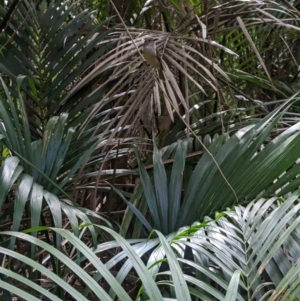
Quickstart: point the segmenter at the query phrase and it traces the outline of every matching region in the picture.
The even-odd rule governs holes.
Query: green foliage
[[[11,293],[29,301],[42,297],[52,300],[116,300],[240,300],[295,300],[300,298],[299,267],[299,154],[299,50],[299,1],[128,1],[64,1],[36,1],[19,1],[15,7],[10,7],[13,1],[0,1],[1,32],[0,63],[1,80],[0,103],[0,148],[1,152],[0,187],[1,229],[11,229],[1,232],[1,256],[0,283],[5,301],[12,301]],[[141,54],[146,37],[155,38],[161,63],[160,78],[156,70],[146,65]],[[111,213],[116,219],[111,224],[97,212]],[[43,284],[42,279],[49,279],[50,287]],[[114,228],[122,218],[121,229]],[[134,183],[137,175],[141,184]]]
[[[232,210],[225,211],[223,216],[216,221],[205,216],[202,223],[196,223],[190,227],[166,236],[156,230],[157,238],[126,240],[108,227],[96,226],[113,237],[112,241],[98,244],[96,249],[91,249],[70,232],[66,230],[53,228],[49,229],[59,234],[70,253],[74,254],[75,248],[79,251],[73,259],[50,245],[25,233],[15,232],[2,232],[7,238],[18,239],[30,243],[55,256],[57,262],[63,262],[66,268],[64,270],[65,276],[57,277],[54,272],[44,267],[39,263],[15,252],[1,247],[0,252],[25,264],[24,271],[28,268],[37,269],[53,283],[52,289],[48,291],[9,269],[1,268],[1,273],[32,288],[35,296],[45,296],[53,300],[65,300],[54,296],[59,292],[58,286],[63,291],[62,296],[67,292],[76,300],[93,300],[93,295],[102,300],[113,300],[116,295],[122,300],[136,300],[136,293],[140,296],[140,300],[166,300],[166,298],[174,298],[178,300],[194,300],[193,296],[207,300],[276,300],[280,296],[281,300],[293,300],[300,295],[299,264],[299,229],[300,219],[298,215],[299,209],[299,190],[277,206],[277,198],[263,199],[250,203],[247,207],[237,206]],[[86,288],[81,294],[65,281],[67,276],[77,276],[84,281]],[[0,286],[24,297],[26,292],[16,289],[8,283],[1,281]],[[101,261],[101,254],[114,249],[120,250],[105,263]],[[131,278],[132,294],[128,295],[120,285]],[[109,288],[103,289],[100,284],[103,279],[107,281]],[[83,261],[89,268],[89,272],[80,266]],[[41,227],[29,231],[47,230]]]
[[[155,147],[153,155],[153,184],[143,164],[139,158],[140,177],[145,200],[148,206],[151,217],[152,227],[166,234],[176,231],[180,227],[192,224],[196,220],[201,219],[205,216],[214,214],[218,210],[223,210],[236,204],[247,204],[258,196],[266,193],[267,197],[281,187],[273,183],[284,174],[284,179],[293,179],[295,170],[291,169],[298,157],[298,146],[300,142],[299,129],[299,124],[289,128],[271,141],[267,140],[276,123],[288,107],[288,102],[284,111],[281,106],[268,115],[254,126],[243,128],[230,137],[224,135],[217,138],[204,153],[192,171],[184,172],[188,144],[185,140],[178,142],[174,151],[172,169],[163,165],[164,153]],[[284,193],[293,191],[295,187],[299,187],[299,179],[295,179],[285,188]],[[296,95],[290,100],[290,104],[298,99]],[[150,227],[141,219],[140,221],[148,228]],[[137,199],[137,195],[133,194],[132,199]],[[187,182],[182,188],[183,180]],[[271,170],[270,166],[277,166]],[[285,185],[281,180],[280,185]]]
[[[17,13],[13,15],[7,28],[0,67],[1,72],[15,83],[19,74],[26,76],[27,80],[22,82],[22,90],[26,92],[25,103],[32,135],[37,138],[43,135],[45,125],[51,117],[67,112],[73,127],[78,127],[89,114],[96,98],[102,97],[103,90],[90,96],[92,91],[91,87],[94,83],[86,79],[93,63],[98,58],[113,45],[107,42],[98,47],[110,31],[106,27],[108,20],[89,30],[94,22],[93,13],[86,10],[76,15],[76,4],[69,1],[59,4],[54,1],[48,6],[45,1],[41,1],[37,7],[34,1],[25,1],[19,4]],[[11,89],[11,93],[16,97],[15,89]],[[18,29],[18,34],[15,34],[14,28]],[[82,30],[86,34],[80,34]],[[22,19],[24,14],[26,18]]]
[[[12,214],[13,218],[12,230],[19,230],[22,217],[26,208],[30,208],[31,227],[35,227],[40,225],[45,208],[49,209],[53,218],[53,224],[57,227],[62,227],[62,213],[66,214],[71,224],[75,229],[78,225],[78,219],[84,222],[91,221],[87,214],[100,218],[102,217],[76,205],[70,201],[71,197],[64,190],[73,183],[72,178],[76,177],[79,169],[97,148],[98,142],[87,143],[88,148],[77,148],[76,158],[73,154],[72,136],[75,130],[72,128],[65,130],[68,114],[63,114],[59,117],[54,117],[49,120],[45,127],[45,131],[42,139],[36,140],[32,140],[28,121],[24,103],[20,92],[16,104],[7,90],[6,85],[2,82],[7,94],[7,99],[1,99],[0,106],[0,117],[2,121],[0,125],[1,140],[0,143],[14,155],[5,159],[0,170],[1,183],[0,196],[0,207],[6,201],[10,199],[10,192],[15,192],[14,204],[13,208],[6,210],[5,215]],[[95,230],[91,226],[94,244],[96,240]],[[59,236],[55,244],[59,247],[60,241]],[[13,250],[14,244],[12,240],[11,247]],[[67,197],[67,201],[62,199]],[[30,204],[28,207],[28,200]]]

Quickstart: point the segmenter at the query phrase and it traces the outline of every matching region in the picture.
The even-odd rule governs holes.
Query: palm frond
[[[93,98],[86,96],[93,90],[85,85],[76,95],[70,93],[74,84],[84,78],[94,61],[102,55],[110,46],[106,44],[99,46],[109,31],[105,26],[109,20],[94,27],[92,31],[84,34],[77,34],[79,30],[91,29],[94,21],[93,13],[85,10],[75,16],[76,4],[69,1],[59,4],[52,2],[48,6],[45,1],[41,1],[36,9],[34,2],[23,1],[17,8],[6,29],[7,40],[1,48],[3,56],[0,62],[0,71],[15,82],[20,73],[29,79],[23,82],[22,87],[27,94],[25,101],[32,133],[38,138],[50,117],[59,115],[63,112],[68,112],[71,120],[78,119],[80,111],[96,103]],[[94,83],[86,83],[91,87]],[[98,93],[95,97],[101,97]]]
[[[42,272],[55,285],[50,292],[41,287],[38,291],[40,295],[49,296],[55,293],[58,286],[77,300],[84,300],[91,297],[90,292],[102,300],[114,300],[116,295],[122,300],[131,300],[139,296],[143,301],[149,298],[156,300],[165,300],[162,298],[184,298],[192,300],[196,297],[207,300],[279,300],[291,300],[291,298],[299,298],[299,261],[300,219],[298,215],[299,209],[299,190],[285,200],[275,198],[253,201],[247,207],[237,206],[220,213],[215,220],[205,217],[201,223],[197,222],[165,237],[157,230],[157,238],[126,240],[109,228],[100,226],[101,230],[113,236],[113,241],[99,244],[96,249],[90,249],[70,232],[66,230],[50,228],[63,238],[64,242],[73,245],[83,255],[74,261],[60,251],[40,240],[23,233],[6,231],[1,233],[36,245],[54,256],[67,267],[66,273],[71,273],[85,280],[86,289],[82,292],[78,292],[61,277],[56,276],[51,270],[32,260],[14,251],[1,247],[0,252],[25,263],[28,268],[32,267]],[[25,278],[11,271],[5,267],[1,267],[1,273],[36,290],[37,286]],[[136,282],[135,292],[129,297],[120,286],[129,276],[142,282]],[[102,255],[116,248],[121,248],[118,253],[110,258],[105,264],[101,261]],[[99,284],[100,279],[105,279],[109,284],[110,289],[108,294]],[[11,291],[13,286],[1,280],[1,287]],[[87,261],[86,269],[79,266],[83,260]],[[114,275],[113,269],[120,264],[119,272]],[[45,228],[32,228],[31,231],[45,230]],[[145,258],[147,268],[140,258]],[[23,292],[18,290],[12,291],[17,294]]]
[[[170,152],[159,151],[155,146],[153,156],[153,185],[151,178],[151,174],[147,173],[144,164],[139,159],[139,168],[141,183],[145,199],[141,198],[141,202],[146,202],[152,219],[152,227],[161,231],[165,234],[175,231],[180,227],[191,224],[200,217],[200,218],[238,203],[246,204],[258,196],[263,195],[269,196],[278,193],[286,194],[299,188],[299,180],[295,176],[298,170],[296,163],[298,156],[298,146],[300,142],[299,129],[299,122],[287,129],[271,141],[270,134],[280,118],[288,107],[288,103],[284,105],[268,115],[255,125],[243,128],[230,137],[223,135],[217,137],[213,143],[209,144],[208,151],[203,150],[203,155],[194,167],[185,169],[188,143],[183,141],[176,143],[176,152],[172,149],[174,160],[171,170],[163,165],[163,161]],[[298,98],[291,98],[290,103]],[[132,196],[136,201],[136,193]],[[275,167],[270,169],[270,165]]]

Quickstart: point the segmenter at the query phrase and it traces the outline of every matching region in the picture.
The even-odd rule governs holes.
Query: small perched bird
[[[161,69],[161,65],[157,57],[156,48],[156,42],[154,39],[148,38],[149,39],[145,39],[143,51],[143,55],[147,63],[153,67],[158,68],[156,69]]]

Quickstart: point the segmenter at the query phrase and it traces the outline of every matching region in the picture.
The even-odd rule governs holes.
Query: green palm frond
[[[271,113],[254,125],[243,128],[230,137],[222,135],[209,145],[195,167],[188,167],[185,172],[188,142],[180,141],[169,150],[174,154],[171,171],[163,162],[171,155],[166,149],[159,151],[155,146],[153,156],[153,181],[139,158],[139,169],[143,195],[139,191],[139,194],[134,194],[132,200],[136,201],[138,195],[141,203],[146,203],[151,216],[152,227],[161,231],[165,234],[175,231],[180,227],[191,224],[200,217],[200,219],[217,211],[238,203],[246,204],[260,195],[286,194],[298,188],[300,182],[295,176],[299,168],[295,163],[298,158],[298,147],[300,142],[299,129],[299,122],[287,129],[272,140],[269,135],[281,117],[287,109],[288,103],[284,105]],[[289,104],[296,100],[296,96],[290,99]]]
[[[101,142],[105,140],[105,136],[97,137],[90,141],[85,140],[83,146],[76,148],[76,155],[74,155],[74,142],[73,138],[75,131],[74,127],[66,129],[68,114],[62,114],[58,117],[52,117],[45,126],[43,138],[38,140],[33,140],[30,132],[30,128],[21,92],[15,101],[11,96],[2,80],[2,86],[6,91],[6,99],[1,98],[0,105],[0,131],[1,135],[0,144],[2,149],[6,149],[10,155],[3,159],[0,171],[1,182],[0,199],[0,206],[12,204],[5,211],[5,216],[12,216],[12,229],[19,230],[23,214],[27,212],[30,217],[32,228],[39,225],[47,207],[53,219],[53,225],[61,228],[63,224],[62,217],[63,213],[69,218],[73,227],[78,227],[78,220],[89,223],[91,216],[102,219],[101,215],[79,207],[73,203],[73,190],[77,182],[81,179],[78,175],[79,170],[95,151],[101,151]],[[93,160],[104,161],[104,155],[96,155]],[[94,243],[96,240],[96,232],[91,226]],[[16,79],[21,84],[23,77]]]
[[[192,248],[195,261],[191,261],[191,266],[197,269],[199,273],[211,278],[212,284],[216,279],[210,277],[209,266],[214,266],[213,270],[226,279],[230,279],[236,269],[241,271],[239,290],[244,296],[238,300],[276,300],[281,291],[286,291],[286,296],[293,291],[294,297],[299,295],[299,290],[293,290],[300,285],[296,276],[299,260],[299,243],[299,218],[297,214],[299,207],[297,199],[299,191],[286,200],[279,206],[275,205],[276,198],[267,200],[262,199],[257,202],[253,202],[245,208],[239,206],[233,211],[229,212],[216,223],[211,223],[192,238],[190,242],[183,243]],[[293,300],[287,298],[281,300]]]
[[[1,232],[1,235],[17,238],[38,246],[54,256],[67,267],[65,273],[71,273],[83,279],[86,286],[83,292],[77,291],[51,271],[39,263],[8,249],[1,247],[0,252],[25,263],[27,267],[37,269],[53,283],[49,292],[40,286],[38,293],[47,297],[57,292],[57,287],[70,294],[77,300],[90,299],[93,294],[102,300],[114,300],[116,295],[122,300],[136,300],[137,293],[141,300],[164,300],[168,298],[191,300],[198,298],[205,300],[265,300],[274,301],[279,299],[286,301],[299,298],[299,261],[300,219],[298,215],[299,209],[299,190],[286,199],[261,199],[250,203],[247,207],[237,206],[230,210],[219,213],[216,220],[206,217],[202,221],[181,229],[165,237],[157,230],[157,238],[126,240],[109,228],[100,226],[101,230],[113,236],[112,241],[99,244],[96,249],[91,249],[67,230],[50,228],[80,252],[81,256],[72,261],[69,257],[46,243],[26,234],[18,232]],[[34,283],[11,271],[4,266],[0,269],[2,274],[10,277],[19,283],[24,283],[36,291]],[[129,297],[120,286],[128,278],[136,278],[134,294]],[[117,248],[119,252],[104,263],[100,260],[103,253],[107,258],[107,252]],[[0,286],[19,295],[19,291],[13,290],[9,283],[1,281]],[[107,292],[98,284],[101,279],[105,279],[109,285]],[[87,261],[88,270],[81,267],[80,262]],[[39,231],[47,228],[32,228],[31,231]],[[113,271],[118,266],[118,273]],[[146,267],[141,259],[146,261]]]
[[[101,43],[110,30],[107,29],[108,20],[96,26],[93,25],[95,20],[92,12],[85,10],[75,16],[76,4],[69,1],[59,4],[51,2],[48,7],[47,1],[40,1],[38,8],[33,1],[22,1],[17,7],[9,22],[5,32],[5,39],[2,34],[3,43],[1,48],[0,71],[15,82],[18,75],[24,75],[29,79],[23,82],[22,87],[27,94],[25,101],[32,133],[38,137],[51,116],[59,115],[63,112],[68,112],[70,118],[73,122],[80,117],[84,118],[82,112],[91,107],[102,94],[96,94],[92,97],[88,95],[92,92],[94,83],[88,82],[73,94],[72,86],[86,76],[96,60],[104,54],[112,45]],[[84,34],[78,32],[93,28]],[[78,120],[76,127],[82,121]]]
[[[56,257],[58,261],[66,266],[68,271],[77,276],[85,282],[86,288],[83,294],[79,292],[61,277],[59,277],[39,263],[13,251],[1,247],[0,252],[12,258],[16,258],[27,265],[39,271],[55,284],[53,293],[49,292],[45,289],[29,281],[24,277],[10,271],[9,269],[1,268],[1,273],[27,285],[35,291],[35,295],[46,296],[51,299],[57,289],[57,285],[64,293],[66,292],[72,296],[76,300],[88,300],[87,295],[91,290],[95,296],[100,299],[109,301],[114,300],[114,295],[118,296],[120,300],[128,301],[132,300],[121,285],[117,278],[111,272],[107,265],[102,262],[96,254],[70,232],[66,230],[51,228],[65,240],[76,248],[82,254],[81,256],[91,264],[97,270],[95,276],[91,275],[70,258],[64,254],[59,250],[44,242],[27,234],[16,232],[1,232],[1,235],[8,235],[15,239],[18,238],[36,245]],[[136,254],[134,250],[126,240],[116,233],[105,227],[100,227],[106,232],[113,236],[117,242],[117,246],[119,245],[130,259],[134,267],[144,284],[144,288],[153,300],[163,300],[163,299],[151,275],[142,261]],[[107,293],[98,283],[97,279],[99,275],[105,279],[109,284],[111,288],[111,292]],[[23,290],[12,290],[12,286],[6,282],[1,281],[1,287],[18,295],[23,294]],[[31,231],[37,231],[45,228],[34,228]],[[59,297],[51,300],[62,300]]]
[[[170,286],[169,292],[171,297],[175,297],[173,285],[174,272],[170,272],[166,266],[166,261],[171,265],[170,261],[178,260],[181,264],[181,268],[185,281],[190,284],[189,288],[190,294],[203,300],[224,300],[225,293],[227,299],[231,295],[235,296],[233,300],[285,300],[295,300],[291,298],[299,298],[299,263],[299,234],[300,220],[298,215],[299,209],[299,190],[285,200],[279,200],[279,205],[276,198],[266,199],[251,202],[247,207],[237,206],[234,209],[219,213],[216,220],[206,217],[200,222],[195,223],[190,227],[185,227],[169,235],[165,238],[160,234],[161,245],[150,251],[147,247],[144,252],[147,258],[147,264],[152,274],[156,279],[158,284]],[[145,246],[153,247],[148,239],[144,242]],[[172,246],[172,250],[163,243],[165,239]],[[136,244],[137,249],[141,251],[142,245]],[[171,258],[169,252],[173,253],[177,259]],[[125,263],[130,266],[130,261]],[[182,274],[177,270],[177,274]]]

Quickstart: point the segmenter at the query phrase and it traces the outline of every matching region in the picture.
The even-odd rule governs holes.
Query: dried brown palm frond
[[[93,116],[108,106],[122,106],[121,110],[115,115],[115,120],[108,129],[113,129],[113,134],[126,125],[131,123],[130,130],[134,129],[137,123],[131,121],[141,119],[141,115],[148,115],[149,120],[153,120],[155,111],[158,116],[164,111],[164,115],[168,114],[170,119],[174,122],[174,112],[183,113],[188,110],[191,93],[201,93],[205,95],[207,89],[218,91],[218,85],[214,73],[218,73],[227,80],[229,79],[219,66],[200,52],[203,43],[215,47],[219,47],[233,54],[229,49],[205,39],[196,37],[188,37],[174,33],[168,33],[157,31],[148,31],[132,29],[119,29],[110,35],[106,43],[115,43],[116,47],[107,53],[91,67],[89,73],[71,92],[71,94],[96,77],[101,78],[96,88],[91,94],[96,93],[100,89],[106,88],[105,97],[99,100],[82,126],[82,130]],[[161,77],[155,68],[148,66],[142,55],[143,44],[146,38],[155,38],[158,58],[161,62]]]

